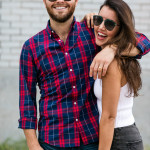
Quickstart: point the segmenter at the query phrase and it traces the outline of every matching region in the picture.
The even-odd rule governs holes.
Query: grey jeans
[[[114,132],[114,136],[111,148],[111,150],[144,150],[143,145],[142,139],[140,135],[139,131],[135,124],[125,127],[120,128],[116,128]]]

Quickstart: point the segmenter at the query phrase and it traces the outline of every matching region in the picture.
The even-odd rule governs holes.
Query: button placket
[[[73,103],[75,109],[73,110],[75,110],[74,114],[75,122],[78,122],[79,121],[78,116],[76,111],[77,109],[76,110],[77,104],[77,103],[75,100]],[[71,65],[67,64],[68,70],[70,72],[70,76],[72,76],[73,69]],[[64,52],[64,55],[68,61],[69,57],[68,58],[69,54],[67,50],[66,49],[66,52]],[[77,89],[76,90],[76,85],[73,84],[72,87],[74,93]]]

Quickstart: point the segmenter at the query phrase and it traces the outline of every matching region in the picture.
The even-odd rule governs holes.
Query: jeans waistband
[[[136,126],[135,122],[134,124],[128,126],[116,128],[115,127],[114,131],[127,130],[133,127],[137,127]]]

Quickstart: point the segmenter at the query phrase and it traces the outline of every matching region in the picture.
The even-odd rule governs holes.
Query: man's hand
[[[79,22],[83,22],[85,19],[87,22],[88,29],[89,28],[94,28],[93,20],[93,16],[98,14],[96,13],[88,13],[90,14],[86,14],[82,20]]]
[[[106,46],[104,49],[95,56],[90,67],[90,74],[89,72],[90,77],[94,77],[92,78],[97,79],[97,73],[98,75],[99,80],[102,76],[105,76],[107,69],[110,63],[111,63],[115,56],[116,52],[116,47],[114,46]]]

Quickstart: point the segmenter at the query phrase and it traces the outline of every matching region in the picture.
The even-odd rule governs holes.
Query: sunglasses
[[[103,18],[103,17],[98,15],[94,15],[93,18],[93,22],[95,26],[98,26],[104,21],[104,25],[105,27],[108,31],[112,31],[113,30],[115,26],[120,26],[112,20],[108,19],[104,20]]]
[[[54,2],[58,0],[49,0],[50,2]],[[72,1],[70,0],[63,0],[66,1]]]

